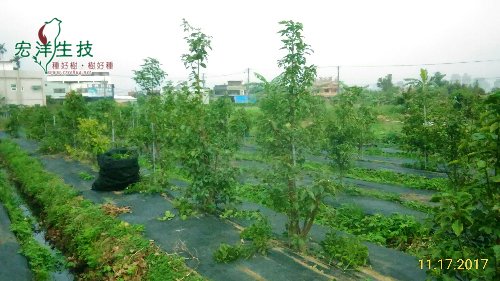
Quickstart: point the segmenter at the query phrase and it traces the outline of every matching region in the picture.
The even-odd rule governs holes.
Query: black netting
[[[139,181],[139,171],[138,156],[134,151],[124,148],[116,148],[118,149],[113,149],[97,156],[98,165],[100,167],[98,179],[93,183],[92,188],[94,190],[108,191],[119,190],[123,190],[129,185],[138,181]]]

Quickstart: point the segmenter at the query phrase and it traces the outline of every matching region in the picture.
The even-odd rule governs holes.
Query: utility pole
[[[340,80],[340,66],[337,66],[337,79],[338,87],[337,91],[339,95],[341,91]]]
[[[202,73],[202,78],[203,88],[205,88],[205,73]]]
[[[247,68],[247,88],[246,86],[247,90],[247,94],[246,94],[248,97],[249,93],[249,82],[250,72],[250,68]]]

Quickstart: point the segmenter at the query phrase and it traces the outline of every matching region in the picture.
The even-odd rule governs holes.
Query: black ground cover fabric
[[[277,281],[288,281],[333,280],[319,273],[319,268],[314,271],[299,264],[295,259],[273,250],[266,256],[257,255],[249,260],[242,259],[230,264],[216,263],[212,257],[213,251],[218,247],[220,242],[229,243],[236,243],[239,239],[239,232],[232,230],[224,220],[210,216],[193,217],[183,220],[178,215],[168,221],[160,221],[156,218],[163,216],[166,210],[178,214],[170,201],[157,194],[127,194],[111,192],[97,192],[90,190],[91,183],[80,178],[77,174],[82,171],[94,174],[88,166],[75,161],[66,161],[61,157],[43,156],[36,153],[37,146],[35,142],[24,139],[15,139],[17,143],[40,159],[46,169],[60,176],[67,183],[71,185],[86,198],[97,204],[110,202],[120,206],[129,206],[133,212],[120,215],[119,218],[132,224],[140,224],[145,226],[145,236],[153,240],[163,249],[170,252],[177,252],[183,255],[182,247],[177,247],[178,242],[183,242],[188,250],[197,257],[198,261],[189,258],[186,262],[201,274],[213,280],[236,281],[270,280]],[[373,271],[382,275],[380,279],[366,276],[358,271],[354,277],[333,267],[323,272],[334,276],[339,280],[391,280],[422,281],[426,279],[425,271],[419,269],[417,258],[408,254],[371,243],[365,242],[369,249],[370,255],[370,263]],[[253,210],[257,209],[270,219],[273,231],[277,235],[283,233],[286,220],[286,216],[254,203],[244,202],[240,210]],[[313,241],[322,241],[328,229],[319,225],[314,225],[310,234]],[[186,187],[188,183],[178,180],[172,180],[172,184],[181,187]],[[247,226],[251,221],[241,221],[242,226]],[[8,137],[0,132],[0,138]],[[182,189],[173,193],[182,194]],[[190,262],[197,262],[193,266]],[[186,259],[191,255],[186,254]]]
[[[132,183],[139,181],[139,171],[138,156],[131,150],[124,148],[119,148],[110,150],[102,154],[98,155],[97,159],[100,170],[99,171],[99,175],[96,181],[92,184],[92,189],[101,191],[122,190]],[[128,154],[132,156],[122,159],[117,159],[112,156],[117,154]]]

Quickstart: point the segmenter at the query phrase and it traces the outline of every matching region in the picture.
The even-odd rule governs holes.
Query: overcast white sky
[[[186,79],[187,73],[179,57],[187,50],[182,29],[180,25],[183,18],[213,37],[206,73],[208,85],[231,80],[246,80],[246,67],[271,79],[280,72],[275,63],[282,55],[278,21],[291,19],[303,23],[305,39],[315,51],[308,61],[318,66],[332,66],[341,65],[341,80],[351,84],[365,85],[376,83],[376,78],[392,72],[395,81],[417,76],[419,67],[352,67],[362,65],[385,65],[434,63],[479,60],[498,60],[484,63],[432,66],[425,66],[431,72],[440,71],[448,74],[448,78],[454,73],[467,73],[473,77],[487,77],[492,84],[496,77],[500,77],[500,1],[492,0],[446,0],[369,1],[352,0],[324,1],[313,0],[303,1],[242,1],[236,0],[202,1],[191,0],[177,1],[113,1],[35,1],[3,0],[0,4],[0,43],[6,43],[7,53],[4,57],[9,58],[15,54],[15,43],[25,40],[36,43],[38,30],[44,22],[56,17],[62,20],[60,39],[76,43],[80,40],[88,40],[94,44],[92,52],[96,61],[113,61],[116,87],[119,91],[132,90],[136,86],[131,78],[133,69],[138,69],[144,58],[151,57],[159,59],[170,80],[176,81]],[[319,76],[337,76],[336,67],[323,67],[318,69]],[[22,60],[23,69],[39,69],[28,57]],[[255,81],[253,73],[250,78]]]

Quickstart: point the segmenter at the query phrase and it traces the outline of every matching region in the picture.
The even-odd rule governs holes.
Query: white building
[[[40,71],[22,71],[18,69],[15,69],[15,62],[9,61],[0,61],[0,98],[4,99],[4,104],[31,105],[45,105],[46,101],[44,85],[44,74]]]
[[[92,75],[48,75],[46,78],[46,94],[55,99],[60,99],[65,97],[66,93],[72,90],[82,94],[85,97],[97,98],[108,97],[112,98],[114,95],[114,84],[111,80],[108,72],[92,72]]]

